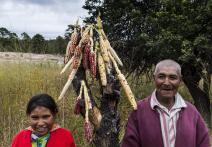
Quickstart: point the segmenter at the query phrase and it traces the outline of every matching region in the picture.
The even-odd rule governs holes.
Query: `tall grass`
[[[47,63],[34,64],[20,63],[0,63],[0,125],[0,147],[6,147],[10,145],[12,137],[18,132],[22,129],[28,126],[27,118],[25,114],[26,105],[30,97],[36,94],[45,92],[52,96],[56,99],[58,97],[61,90],[66,81],[66,76],[59,76],[59,74],[61,67],[55,64]],[[79,146],[86,146],[86,143],[83,138],[82,117],[76,117],[73,113],[73,106],[75,95],[74,90],[69,90],[66,98],[58,103],[60,111],[57,120],[63,128],[64,127],[69,128],[73,133],[78,147]]]
[[[0,65],[0,131],[0,147],[6,147],[10,145],[13,136],[22,129],[28,126],[27,118],[25,113],[26,105],[30,97],[36,94],[44,92],[49,94],[55,98],[56,101],[66,81],[66,76],[60,76],[59,73],[62,67],[59,65],[46,62],[47,63],[39,63],[35,64],[29,63],[7,63],[1,62]],[[77,147],[84,147],[89,146],[86,142],[83,136],[84,135],[83,128],[83,118],[79,116],[75,116],[73,112],[74,103],[76,95],[71,86],[64,100],[57,102],[59,107],[59,112],[58,116],[57,121],[61,126],[69,129],[72,131]],[[130,83],[132,89],[138,99],[143,98],[147,96],[152,92],[153,88],[153,82],[145,81],[145,77],[142,83]],[[120,129],[121,127],[120,138],[121,139],[124,133],[124,128],[127,121],[128,115],[131,112],[132,108],[127,100],[123,94],[120,101],[119,110],[121,118]],[[192,102],[192,99],[188,92],[188,90],[182,85],[180,89],[181,94],[188,100]],[[129,77],[127,81],[132,81],[133,77]]]

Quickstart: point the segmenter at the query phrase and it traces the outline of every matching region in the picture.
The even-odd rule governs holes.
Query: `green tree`
[[[113,43],[114,48],[115,48],[124,61],[125,67],[129,73],[137,73],[138,75],[151,72],[153,66],[159,61],[166,58],[170,58],[175,60],[182,65],[183,81],[188,88],[194,100],[194,103],[203,116],[207,123],[210,124],[211,117],[209,93],[212,69],[212,35],[212,1],[210,0],[195,1],[183,0],[174,1],[170,0],[154,0],[150,1],[144,0],[116,0],[111,1],[107,0],[99,1],[101,0],[86,0],[84,7],[92,15],[86,19],[86,22],[93,22],[98,12],[101,12],[101,16],[103,21],[103,26],[107,33],[109,38]],[[205,84],[203,88],[201,88],[199,83],[202,78]]]
[[[57,53],[64,54],[65,52],[66,46],[68,42],[62,37],[60,36],[58,36],[55,41],[56,45],[55,43],[56,48],[55,53]]]
[[[31,37],[25,32],[24,31],[21,35],[21,48],[23,52],[31,52]]]
[[[18,37],[16,33],[11,32],[5,28],[1,27],[3,28],[0,28],[0,45],[1,51],[19,51],[20,47],[19,49],[19,41]]]
[[[46,53],[47,51],[47,45],[45,40],[43,36],[39,34],[37,34],[33,36],[32,39],[32,52],[35,53]]]

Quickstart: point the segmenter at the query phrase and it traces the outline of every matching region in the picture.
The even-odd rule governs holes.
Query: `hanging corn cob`
[[[100,49],[102,56],[104,60],[104,62],[108,63],[109,61],[108,51],[106,45],[105,47],[105,43],[103,39],[102,35],[99,35]]]
[[[98,51],[98,64],[100,77],[102,85],[102,86],[106,86],[107,84],[106,71],[104,61],[100,53]]]
[[[70,40],[68,44],[66,49],[66,53],[64,62],[67,63],[69,60],[74,54],[74,52],[78,42],[78,38],[79,36],[77,31],[78,23],[78,19],[75,25],[73,33],[71,35]]]
[[[123,66],[123,64],[120,58],[119,58],[117,54],[111,46],[108,40],[105,40],[105,43],[109,51],[114,58],[120,66]]]
[[[84,89],[84,85],[82,83],[80,87],[80,92],[76,100],[75,104],[74,113],[77,115],[81,112],[80,103],[81,98],[82,100],[82,93]]]
[[[66,64],[60,73],[61,74],[63,74],[72,63],[74,58],[73,56],[68,62],[67,64],[66,62]]]
[[[85,109],[85,121],[84,126],[85,132],[85,136],[88,142],[90,142],[92,139],[92,132],[93,132],[91,124],[89,120],[89,110],[93,109],[92,108],[92,106],[90,98],[88,94],[88,91],[84,81],[83,82],[82,80],[81,85],[83,85],[84,89],[84,93]]]
[[[126,79],[119,69],[115,60],[111,55],[109,52],[109,56],[111,60],[118,75],[117,75],[119,80],[121,84],[124,89],[124,91],[127,96],[127,97],[134,109],[135,111],[137,108],[137,104],[135,100],[134,96],[128,84]]]
[[[89,67],[89,65],[88,61],[90,56],[91,48],[90,44],[86,44],[84,49],[83,60],[82,58],[83,62],[83,66],[86,71]]]
[[[93,79],[95,79],[96,75],[96,49],[94,52],[93,47],[93,40],[94,39],[90,38],[91,45],[91,49],[90,47],[91,51],[89,57],[89,65],[91,74]]]
[[[75,61],[73,61],[74,63],[74,65],[70,75],[69,76],[67,81],[58,99],[60,100],[64,97],[65,93],[68,89],[72,81],[73,80],[79,66],[81,62],[82,55],[81,54],[79,59],[75,58]]]
[[[100,80],[103,88],[107,87],[107,75],[111,74],[112,68],[115,68],[116,73],[119,80],[122,86],[127,97],[134,109],[137,109],[137,105],[133,94],[124,76],[119,69],[117,65],[123,66],[122,62],[115,51],[111,46],[103,29],[100,17],[98,15],[97,21],[97,25],[88,25],[85,27],[81,27],[81,31],[79,28],[75,27],[68,44],[66,50],[65,62],[66,64],[62,70],[61,74],[65,72],[69,67],[71,72],[65,85],[59,97],[59,100],[63,98],[71,83],[74,78],[79,67],[85,69],[86,79],[87,85],[89,85],[88,79],[96,80]],[[95,128],[99,128],[101,123],[102,117],[101,113],[97,105],[92,106],[91,99],[88,93],[88,88],[82,79],[81,83],[79,95],[77,96],[75,106],[75,111],[74,109],[75,114],[79,114],[80,112],[84,113],[84,111],[81,111],[82,105],[79,104],[84,102],[85,112],[85,121],[84,126],[86,139],[90,142],[92,139],[92,132],[93,126],[92,128],[91,121]],[[96,67],[98,65],[99,78],[96,74],[97,70]],[[93,35],[93,30],[97,31],[94,37]],[[81,35],[81,40],[78,40],[80,37]]]

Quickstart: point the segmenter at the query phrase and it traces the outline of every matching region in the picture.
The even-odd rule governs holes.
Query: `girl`
[[[12,142],[11,147],[75,147],[74,139],[73,138],[71,132],[66,129],[60,127],[55,121],[56,114],[58,113],[58,109],[56,104],[53,98],[47,94],[40,94],[33,96],[28,103],[26,113],[28,117],[29,121],[29,127],[19,132],[14,138]]]

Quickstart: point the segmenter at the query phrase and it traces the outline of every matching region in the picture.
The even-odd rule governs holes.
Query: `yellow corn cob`
[[[69,87],[71,83],[74,78],[75,75],[77,71],[81,61],[82,55],[81,55],[79,59],[79,63],[77,68],[76,69],[72,69],[71,74],[70,74],[68,79],[64,87],[63,88],[63,89],[59,97],[58,96],[58,100],[61,100],[64,96]]]
[[[118,75],[117,75],[120,82],[122,86],[127,97],[134,109],[135,111],[137,108],[137,103],[136,103],[134,95],[131,90],[129,85],[128,84],[126,79],[119,69],[115,60],[109,52],[109,56],[113,64]]]
[[[98,51],[98,65],[100,76],[101,81],[102,85],[102,86],[106,86],[107,84],[106,72],[105,67],[104,61],[100,53]]]
[[[98,129],[100,126],[102,118],[102,116],[99,109],[95,106],[93,106],[92,110],[90,112],[89,118],[92,123],[95,127],[96,128]]]
[[[100,44],[100,48],[102,56],[105,62],[108,63],[109,61],[108,51],[105,45],[105,43],[101,34],[99,37]]]
[[[135,111],[137,108],[137,104],[135,100],[134,96],[130,88],[130,87],[127,82],[123,74],[118,74],[118,78],[121,83],[122,86],[124,90],[126,95],[127,95],[128,99],[133,107]]]

